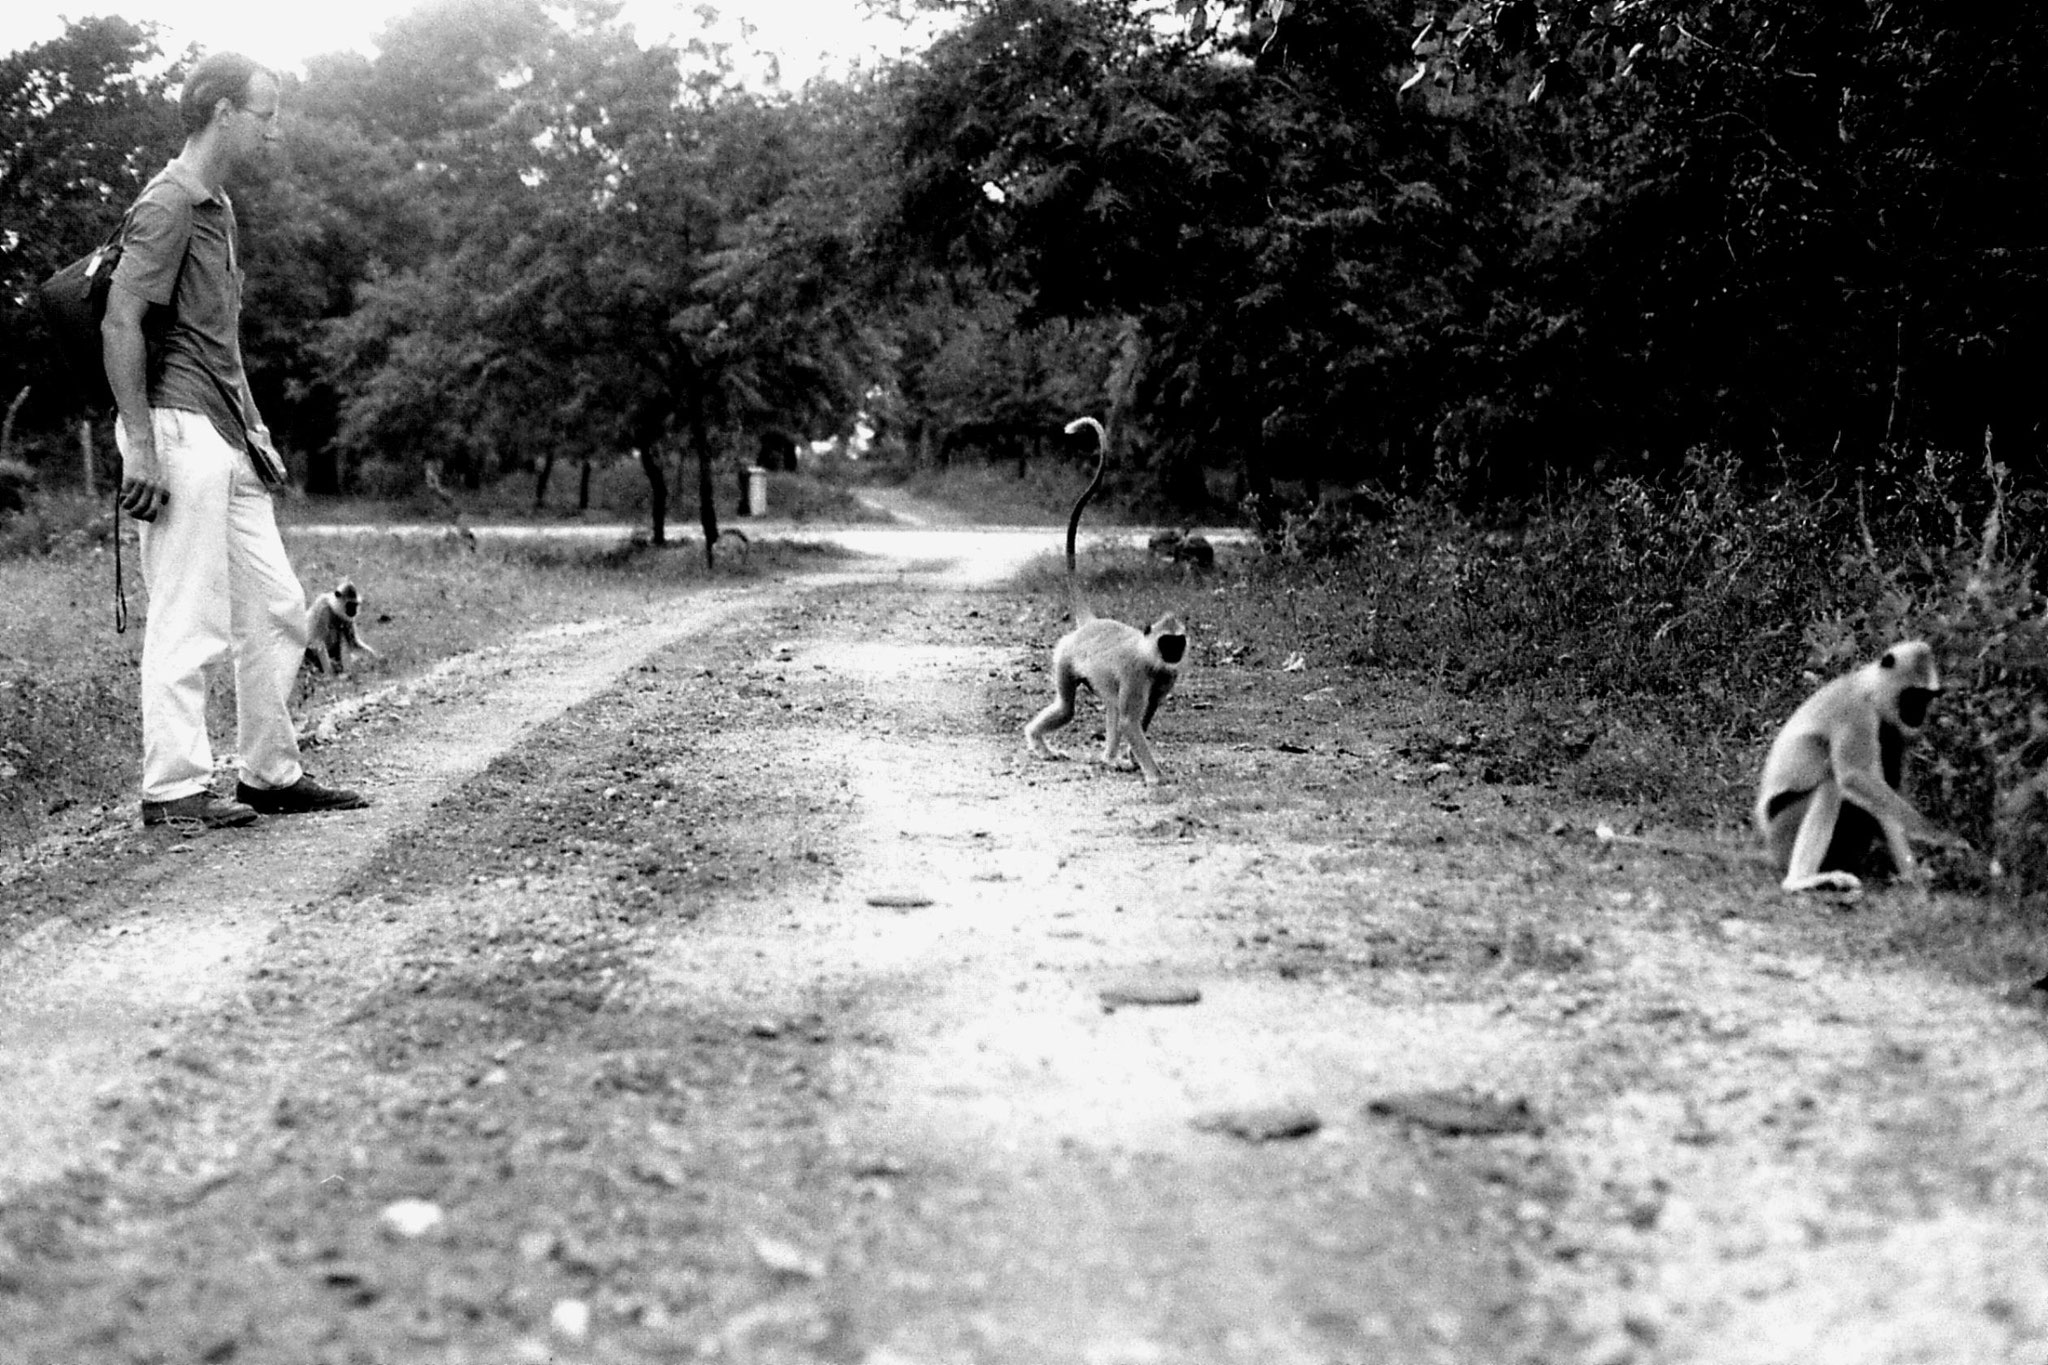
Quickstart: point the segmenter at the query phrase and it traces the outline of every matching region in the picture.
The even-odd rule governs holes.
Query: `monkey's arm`
[[[1857,727],[1838,737],[1830,752],[1833,776],[1844,796],[1876,818],[1883,828],[1896,860],[1906,835],[1936,844],[1952,842],[1954,838],[1929,821],[1883,778],[1875,725]]]
[[[1879,762],[1879,748],[1875,734],[1846,736],[1835,746],[1832,755],[1836,779],[1844,798],[1855,803],[1877,820],[1892,859],[1901,877],[1926,891],[1925,875],[1913,855],[1910,839],[1951,846],[1961,842],[1925,818],[1917,809],[1884,780]]]

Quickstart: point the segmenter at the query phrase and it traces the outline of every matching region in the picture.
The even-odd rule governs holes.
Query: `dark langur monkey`
[[[1880,658],[1828,683],[1808,698],[1782,727],[1767,754],[1753,817],[1775,863],[1785,869],[1784,890],[1854,890],[1861,884],[1857,871],[1869,874],[1879,838],[1900,878],[1918,879],[1908,839],[1953,845],[1957,840],[1925,819],[1901,794],[1905,748],[1925,724],[1929,706],[1942,689],[1933,651],[1922,641],[1896,643]]]
[[[1215,562],[1215,552],[1212,543],[1205,537],[1191,530],[1168,529],[1152,535],[1148,543],[1149,552],[1173,562],[1187,564],[1198,569],[1213,569]]]
[[[1069,435],[1087,427],[1097,435],[1098,458],[1093,477],[1071,510],[1066,539],[1067,577],[1075,627],[1057,642],[1051,659],[1055,700],[1028,723],[1024,731],[1029,749],[1041,758],[1056,759],[1062,756],[1048,745],[1044,735],[1067,725],[1074,717],[1076,689],[1084,685],[1100,697],[1105,707],[1105,763],[1115,764],[1121,745],[1127,742],[1148,786],[1163,780],[1146,732],[1159,707],[1174,688],[1186,656],[1187,630],[1176,614],[1165,614],[1144,631],[1114,620],[1095,616],[1080,593],[1076,577],[1076,538],[1083,511],[1102,483],[1108,451],[1107,435],[1098,420],[1086,416],[1066,425]]]
[[[308,611],[305,661],[318,671],[339,674],[346,671],[345,646],[374,657],[379,657],[378,652],[361,639],[357,624],[361,596],[351,580],[343,578],[333,590],[317,597]]]

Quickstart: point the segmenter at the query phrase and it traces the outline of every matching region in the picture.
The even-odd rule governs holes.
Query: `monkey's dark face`
[[[1880,673],[1886,685],[1895,688],[1892,717],[1904,730],[1917,731],[1925,724],[1931,702],[1942,691],[1939,673],[1931,647],[1922,641],[1906,641],[1893,646],[1879,661]],[[1878,701],[1882,710],[1882,691]]]
[[[351,581],[343,580],[336,588],[333,594],[336,604],[344,616],[353,619],[359,610],[359,593]]]
[[[1187,637],[1185,626],[1177,615],[1169,613],[1156,620],[1146,631],[1147,636],[1153,641],[1162,662],[1167,666],[1177,667],[1186,655]]]
[[[1924,727],[1932,701],[1939,695],[1938,690],[1920,687],[1908,687],[1901,690],[1898,697],[1898,715],[1901,725],[1908,729],[1917,730]]]

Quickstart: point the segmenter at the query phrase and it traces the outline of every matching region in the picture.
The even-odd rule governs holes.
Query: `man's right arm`
[[[104,366],[126,440],[118,505],[138,520],[152,521],[168,499],[155,446],[146,386],[146,347],[142,323],[149,305],[145,299],[116,283],[109,289],[101,329]]]

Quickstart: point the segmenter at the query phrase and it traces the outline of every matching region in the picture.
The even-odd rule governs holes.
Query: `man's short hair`
[[[243,54],[232,52],[215,52],[203,58],[192,68],[183,85],[180,98],[180,115],[184,134],[190,136],[203,130],[211,120],[215,106],[223,98],[231,100],[237,108],[247,108],[252,80],[258,75],[273,76],[269,70]]]

